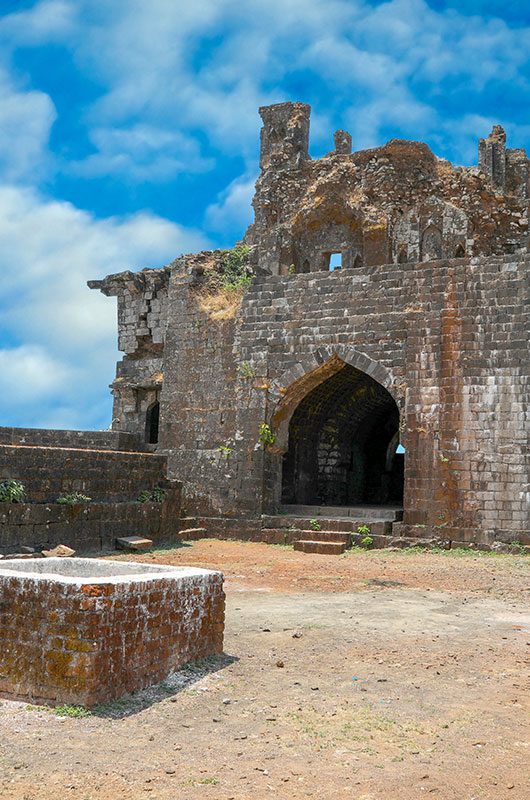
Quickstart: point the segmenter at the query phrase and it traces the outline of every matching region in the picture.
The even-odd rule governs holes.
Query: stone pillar
[[[492,131],[487,139],[481,139],[479,142],[479,168],[489,176],[495,188],[504,190],[506,186],[506,134],[501,125],[494,125]]]
[[[260,165],[263,170],[273,167],[296,169],[308,158],[310,114],[311,108],[308,104],[300,103],[281,103],[275,105],[260,107],[259,112],[264,124],[261,130]]]
[[[350,155],[352,152],[352,138],[350,134],[346,131],[342,130],[337,130],[334,134],[334,150],[335,154],[346,155]]]

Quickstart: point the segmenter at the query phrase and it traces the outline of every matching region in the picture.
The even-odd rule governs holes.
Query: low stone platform
[[[97,559],[52,559],[6,562],[0,570],[0,693],[37,702],[78,704],[91,707],[157,683],[186,663],[222,652],[223,644],[225,599],[222,573],[194,568],[156,566],[126,562],[114,562]]]

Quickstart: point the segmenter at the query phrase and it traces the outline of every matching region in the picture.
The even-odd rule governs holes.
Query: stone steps
[[[192,528],[199,527],[199,522],[197,517],[182,517],[180,520],[180,529],[187,529]]]
[[[206,528],[198,527],[193,528],[185,528],[180,530],[178,535],[180,539],[191,540],[198,540],[207,537],[208,532]]]
[[[301,532],[313,534],[323,532],[332,533],[332,532],[358,536],[358,528],[366,525],[370,529],[370,533],[378,536],[391,534],[392,528],[392,522],[387,520],[374,520],[370,518],[353,519],[349,518],[333,518],[315,517],[320,527],[320,531],[315,531],[307,517],[273,516],[262,517],[263,531],[282,531],[286,534]]]
[[[116,545],[118,549],[121,549],[137,551],[142,551],[150,549],[153,545],[153,540],[139,536],[130,536],[128,537],[120,537],[116,539]]]
[[[337,518],[344,520],[355,519],[353,520],[382,521],[398,521],[402,519],[403,511],[401,507],[397,506],[371,506],[367,505],[359,506],[318,506],[296,505],[282,505],[280,509],[280,516],[287,515],[291,517],[304,518],[312,519],[322,517],[326,519]]]
[[[344,553],[347,547],[346,543],[334,541],[310,540],[301,539],[294,542],[294,550],[300,551],[306,553],[310,553],[332,555],[340,555]]]

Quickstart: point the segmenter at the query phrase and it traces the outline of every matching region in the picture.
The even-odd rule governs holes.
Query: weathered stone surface
[[[38,702],[79,704],[90,707],[157,683],[183,664],[222,652],[224,624],[223,577],[221,573],[197,569],[152,566],[76,558],[23,562],[2,562],[0,573],[0,692]],[[26,623],[31,618],[31,632]]]
[[[116,539],[116,546],[120,549],[127,549],[141,551],[150,549],[153,545],[153,540],[139,536],[129,536],[127,537],[121,537]]]

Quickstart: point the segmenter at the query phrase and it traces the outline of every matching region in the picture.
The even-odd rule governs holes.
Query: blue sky
[[[135,0],[1,0],[0,15],[0,425],[105,428],[111,423],[110,384],[115,364],[115,302],[87,289],[85,280],[121,270],[163,265],[182,252],[231,244],[241,236],[250,220],[250,200],[258,168],[259,105],[297,99],[312,104],[311,153],[315,158],[331,149],[333,131],[341,126],[352,133],[355,149],[378,145],[395,136],[427,141],[437,154],[461,164],[475,164],[477,141],[498,121],[507,128],[510,146],[523,147],[530,142],[530,10],[527,0],[391,0],[387,3],[363,0]]]

